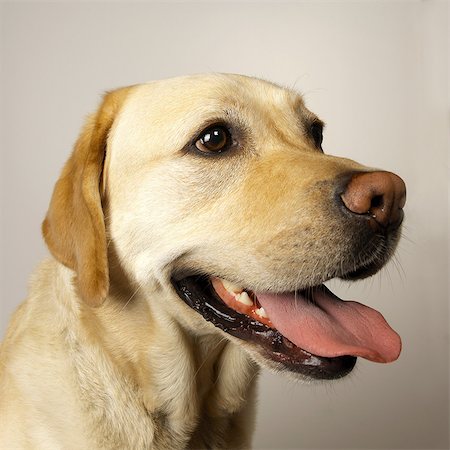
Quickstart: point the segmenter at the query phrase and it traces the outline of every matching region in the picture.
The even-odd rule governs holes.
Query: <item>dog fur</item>
[[[32,277],[28,298],[15,312],[0,350],[0,448],[78,449],[115,449],[250,448],[254,422],[258,365],[279,369],[248,344],[217,329],[180,300],[170,284],[171,274],[194,271],[231,279],[255,290],[286,291],[330,277],[346,257],[352,265],[353,236],[328,205],[336,178],[344,172],[368,169],[352,161],[322,154],[306,131],[309,123],[317,117],[306,108],[299,94],[265,81],[236,75],[211,74],[178,78],[122,88],[106,94],[97,112],[89,117],[56,185],[42,231],[52,256],[40,264]],[[207,157],[190,152],[188,144],[207,126],[218,121],[232,122],[240,131],[239,144],[234,153]]]

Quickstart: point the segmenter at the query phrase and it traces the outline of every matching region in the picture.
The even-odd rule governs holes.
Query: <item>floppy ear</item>
[[[44,239],[53,256],[63,264],[76,272],[76,284],[81,297],[89,306],[100,306],[106,297],[109,289],[109,276],[105,225],[101,201],[100,186],[108,134],[115,117],[131,87],[127,87],[106,94],[98,111],[89,117],[76,143],[70,158],[65,165],[61,175],[55,186],[47,215],[42,226]]]

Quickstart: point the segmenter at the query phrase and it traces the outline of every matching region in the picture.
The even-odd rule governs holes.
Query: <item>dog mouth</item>
[[[178,280],[172,277],[172,283],[178,295],[188,305],[217,327],[231,335],[252,344],[256,351],[277,368],[281,367],[310,378],[321,379],[334,379],[343,377],[352,370],[358,356],[372,361],[387,363],[397,359],[401,350],[401,341],[399,336],[388,324],[378,311],[356,302],[342,300],[336,296],[323,285],[287,293],[254,292],[231,283],[221,278],[202,276],[189,276]]]

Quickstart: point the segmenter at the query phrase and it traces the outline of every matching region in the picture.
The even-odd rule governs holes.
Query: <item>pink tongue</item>
[[[300,348],[319,356],[332,357],[347,355],[359,356],[377,362],[391,362],[397,359],[401,350],[401,341],[399,336],[388,324],[380,312],[356,302],[340,300],[328,290],[314,289],[313,297],[314,303],[304,297],[299,292],[294,299],[294,294],[256,294],[259,301],[268,315],[275,328],[282,334]]]

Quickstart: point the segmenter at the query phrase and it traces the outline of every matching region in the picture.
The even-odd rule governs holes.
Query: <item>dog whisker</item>
[[[210,358],[214,356],[214,350],[216,350],[219,345],[223,344],[224,341],[225,343],[225,338],[221,338],[213,347],[213,348],[208,351],[210,352],[206,354],[203,360],[199,366],[198,367],[193,376],[193,382],[194,382],[198,374],[202,368]],[[219,374],[221,369],[220,367]],[[219,378],[219,377],[220,376],[216,377]]]
[[[139,283],[138,287],[135,290],[123,306],[120,310],[120,312],[123,312],[124,310],[128,305],[131,301],[136,295],[141,288],[142,288],[144,283]]]

